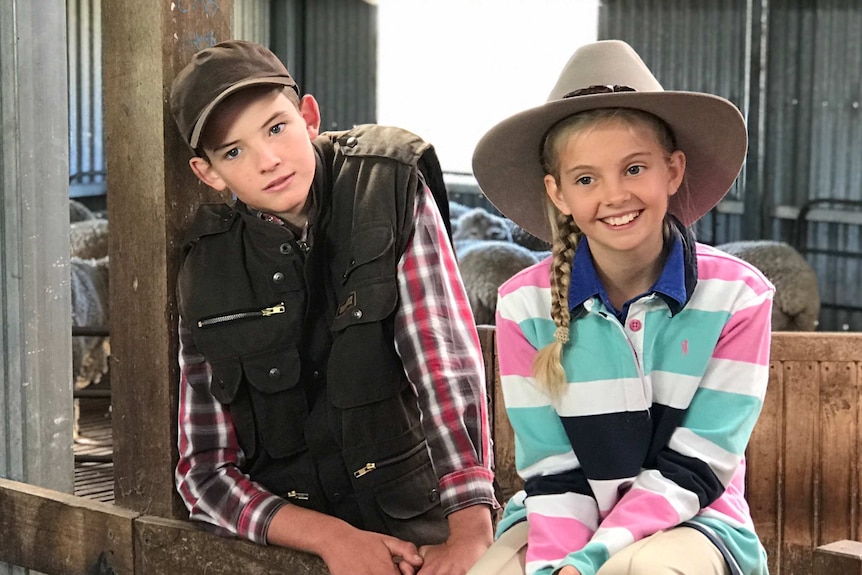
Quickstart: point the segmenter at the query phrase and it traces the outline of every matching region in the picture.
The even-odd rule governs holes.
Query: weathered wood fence
[[[860,460],[862,441],[860,382],[862,375],[862,333],[787,333],[773,335],[770,380],[763,412],[753,434],[748,453],[748,495],[756,527],[769,554],[771,575],[862,575]],[[52,575],[111,574],[171,575],[286,574],[325,575],[327,570],[320,560],[307,554],[218,537],[189,522],[157,517],[0,478],[0,560]],[[497,480],[501,498],[509,497],[521,484],[514,470],[514,442],[500,397],[493,327],[479,328],[490,386]]]

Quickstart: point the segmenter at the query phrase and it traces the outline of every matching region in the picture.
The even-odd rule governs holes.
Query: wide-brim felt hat
[[[686,171],[683,185],[670,200],[669,211],[688,227],[716,205],[728,191],[739,174],[747,151],[747,132],[745,122],[738,108],[728,100],[712,94],[682,91],[665,91],[640,57],[627,43],[615,39],[586,44],[576,51],[565,66],[546,103],[513,115],[494,126],[481,138],[475,149],[472,162],[474,175],[483,193],[499,211],[530,233],[548,242],[553,241],[543,199],[546,194],[543,179],[545,175],[541,159],[542,148],[549,130],[563,119],[574,114],[598,108],[630,108],[645,111],[662,119],[672,130],[677,148],[686,154]]]

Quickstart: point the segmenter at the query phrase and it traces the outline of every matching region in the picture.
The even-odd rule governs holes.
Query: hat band
[[[580,96],[612,93],[621,92],[636,92],[634,88],[624,85],[592,85],[588,87],[579,89],[567,93],[560,98],[563,99]]]

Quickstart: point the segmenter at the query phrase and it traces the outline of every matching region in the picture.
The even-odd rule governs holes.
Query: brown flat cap
[[[229,40],[198,52],[191,61],[177,76],[173,82],[169,100],[171,112],[182,135],[193,150],[198,148],[201,133],[214,108],[228,96],[244,88],[257,85],[289,86],[299,93],[296,83],[278,57],[266,47],[249,41]]]

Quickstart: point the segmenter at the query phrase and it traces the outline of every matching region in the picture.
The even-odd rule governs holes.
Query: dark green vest
[[[420,169],[429,183],[443,183],[432,147],[401,129],[361,125],[347,132],[324,134],[314,142],[319,159],[313,189],[316,213],[310,229],[311,249],[284,227],[263,221],[242,205],[204,205],[195,216],[178,282],[178,300],[184,323],[190,327],[196,346],[212,366],[211,394],[229,407],[239,442],[248,460],[243,469],[254,480],[293,503],[339,517],[360,528],[386,533],[420,544],[441,542],[448,535],[439,500],[438,482],[428,454],[417,401],[394,345],[394,316],[398,303],[397,264],[410,238],[415,194],[420,184]]]

